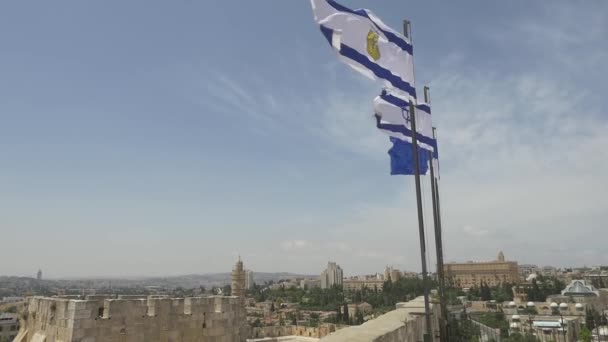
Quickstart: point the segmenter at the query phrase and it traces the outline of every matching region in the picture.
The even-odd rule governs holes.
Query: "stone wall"
[[[322,338],[337,330],[337,326],[334,324],[322,324],[318,327],[311,327],[290,325],[286,326],[279,326],[261,327],[253,328],[249,337],[255,339],[274,337],[293,336],[299,336],[317,338]]]
[[[164,298],[130,299],[99,299],[82,300],[36,297],[29,298],[22,313],[22,326],[15,342],[130,342],[188,342],[192,341],[217,342],[236,342],[245,341],[248,331],[244,309],[240,304],[239,297],[228,297],[214,296],[176,299]]]
[[[377,318],[366,322],[361,325],[347,328],[339,330],[321,339],[320,342],[415,342],[422,341],[425,329],[424,306],[423,298],[419,297],[409,302],[403,303],[398,303],[396,310],[391,311]],[[440,314],[439,306],[431,304],[433,333],[432,341],[439,342],[438,333],[438,318]]]

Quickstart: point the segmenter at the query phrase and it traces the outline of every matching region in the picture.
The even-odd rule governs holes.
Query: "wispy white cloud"
[[[493,35],[492,42],[497,48],[519,37],[530,41],[530,48],[520,53],[544,52],[543,64],[534,70],[507,71],[473,66],[459,53],[449,55],[431,79],[434,119],[439,131],[442,166],[442,192],[446,257],[450,260],[462,260],[492,258],[502,248],[510,258],[543,264],[589,264],[606,262],[600,251],[605,247],[599,241],[608,238],[602,227],[608,218],[608,207],[603,197],[608,189],[608,120],[605,114],[605,103],[598,101],[598,94],[606,91],[603,84],[581,83],[581,76],[597,77],[594,71],[608,78],[608,69],[579,64],[601,60],[608,50],[605,38],[608,34],[607,12],[594,13],[589,21],[580,20],[588,11],[570,16],[573,8],[568,5],[569,11],[555,9],[561,16],[549,16],[540,21],[513,22],[511,27],[501,30],[514,37]],[[409,190],[407,194],[389,200],[391,204],[374,202],[357,206],[353,220],[333,229],[334,237],[346,237],[350,243],[366,244],[371,249],[382,246],[385,255],[403,255],[408,268],[417,268],[419,263],[415,212]],[[585,245],[586,254],[570,253],[569,245],[582,236],[593,237]],[[517,58],[513,54],[505,59]]]
[[[583,10],[573,4],[547,6],[545,14],[512,20],[508,26],[479,32],[495,52],[496,63],[475,63],[470,51],[455,51],[449,54],[428,74],[432,91],[434,122],[438,127],[442,167],[442,202],[447,260],[492,259],[500,248],[510,257],[528,262],[565,264],[570,263],[588,264],[607,260],[600,254],[607,234],[601,228],[608,217],[608,208],[603,197],[608,190],[608,124],[606,113],[605,86],[596,80],[608,78],[608,69],[604,62],[608,54],[608,12],[605,4],[596,3]],[[352,76],[345,82],[338,63],[328,63],[327,79],[317,83],[320,90],[313,96],[303,96],[290,89],[281,89],[258,78],[239,80],[220,77],[213,96],[218,100],[218,105],[250,110],[253,119],[274,124],[270,129],[298,128],[312,139],[322,140],[329,148],[357,153],[358,158],[370,159],[387,158],[388,140],[373,128],[370,101],[379,87]],[[287,240],[280,242],[280,248],[294,258],[338,259],[346,269],[378,269],[378,264],[393,264],[408,269],[419,269],[418,235],[411,180],[407,178],[404,192],[378,200],[353,202],[351,215],[340,224],[313,223],[328,226],[326,239],[331,241]],[[568,253],[570,244],[580,236],[594,237],[585,246],[587,253]],[[428,241],[433,241],[428,196],[425,203]],[[510,68],[519,57],[524,61],[519,67]],[[433,248],[428,248],[432,265]],[[225,93],[237,94],[227,100]]]
[[[308,241],[304,240],[285,240],[280,243],[281,250],[282,249],[285,251],[299,250],[308,247],[309,245]]]

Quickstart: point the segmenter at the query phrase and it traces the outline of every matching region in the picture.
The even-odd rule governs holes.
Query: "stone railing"
[[[374,319],[366,322],[361,325],[342,329],[335,332],[321,339],[322,342],[412,342],[423,341],[423,337],[425,330],[424,305],[423,298],[419,297],[409,302],[401,303],[396,304],[396,309]],[[433,341],[439,342],[438,333],[439,324],[438,319],[440,313],[438,305],[431,304],[431,320],[433,327]]]

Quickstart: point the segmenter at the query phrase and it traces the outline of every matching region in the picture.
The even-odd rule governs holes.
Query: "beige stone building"
[[[341,267],[337,263],[333,262],[328,262],[327,268],[321,273],[320,280],[321,288],[326,289],[330,288],[337,285],[338,286],[342,285],[343,281],[343,271]]]
[[[239,298],[217,296],[173,299],[169,298],[123,299],[105,299],[95,295],[95,299],[83,300],[60,298],[32,297],[28,298],[22,313],[21,329],[13,342],[171,342],[241,342],[246,340],[249,328],[246,322],[246,314]]]
[[[519,283],[520,278],[518,271],[518,264],[514,261],[506,261],[504,255],[501,250],[498,255],[497,260],[481,262],[451,263],[444,264],[444,271],[447,279],[453,283],[455,287],[467,288],[475,286],[480,286],[483,282],[489,286],[496,286],[502,283]]]
[[[383,287],[384,281],[380,280],[372,279],[361,280],[357,279],[348,279],[343,281],[342,287],[346,291],[354,291],[361,290],[364,288],[366,288],[373,291],[374,290],[382,291]]]

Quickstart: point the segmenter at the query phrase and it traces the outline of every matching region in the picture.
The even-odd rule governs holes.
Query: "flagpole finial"
[[[403,21],[403,28],[404,36],[409,39],[411,35],[411,23],[409,20],[405,19]]]

